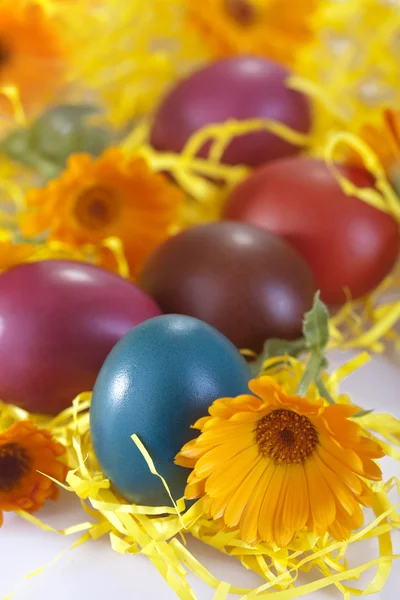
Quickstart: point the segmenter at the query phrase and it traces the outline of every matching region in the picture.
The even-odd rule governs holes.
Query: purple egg
[[[55,414],[70,405],[75,396],[81,392],[91,390],[104,360],[118,340],[136,325],[161,313],[156,303],[144,292],[132,283],[112,273],[98,267],[78,262],[58,260],[51,260],[17,266],[0,276],[0,400],[15,404],[32,412]]]
[[[156,112],[151,133],[151,143],[157,150],[164,151],[180,152],[191,135],[204,126],[213,123],[222,123],[229,119],[245,120],[255,118],[267,118],[281,122],[301,133],[307,133],[311,125],[310,105],[304,94],[286,88],[285,83],[290,71],[278,64],[262,58],[241,56],[217,61],[194,73],[177,84],[164,99]],[[223,162],[231,164],[244,164],[255,167],[266,162],[298,153],[300,149],[268,131],[262,131],[237,137],[228,146],[223,156]],[[201,149],[200,156],[207,157],[210,146],[209,142]]]

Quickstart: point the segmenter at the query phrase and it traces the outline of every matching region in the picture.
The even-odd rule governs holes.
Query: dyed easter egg
[[[91,390],[104,360],[117,341],[133,327],[144,320],[160,314],[160,310],[153,300],[133,284],[112,273],[92,265],[77,262],[58,260],[50,260],[17,266],[0,276],[0,399],[6,402],[16,404],[32,412],[55,414],[70,405],[75,396],[81,392]]]
[[[139,285],[153,297],[164,312],[187,314],[201,319],[212,325],[226,336],[238,347],[259,351],[267,338],[276,337],[291,339],[301,335],[303,314],[310,309],[316,289],[311,272],[303,258],[286,242],[253,226],[232,222],[217,222],[187,229],[159,246],[146,263],[139,277]]]
[[[196,319],[180,315],[164,315],[147,321],[130,331],[114,348],[104,363],[95,385],[90,413],[91,433],[94,450],[101,467],[116,489],[129,501],[144,505],[172,505],[160,479],[151,473],[143,456],[131,438],[133,434],[137,435],[154,461],[157,470],[166,480],[174,499],[182,498],[189,470],[174,464],[174,457],[185,443],[197,435],[190,426],[206,414],[209,407],[216,398],[248,393],[247,383],[251,375],[246,361],[229,341],[212,327]]]
[[[347,196],[323,161],[307,158],[296,157],[275,162],[258,169],[246,180],[233,190],[225,206],[224,217],[256,225],[267,231],[283,237],[302,255],[312,269],[323,300],[330,304],[340,304],[346,300],[345,288],[357,299],[375,288],[391,270],[396,261],[400,246],[399,227],[394,218],[354,197]],[[359,187],[372,187],[374,182],[370,174],[363,169],[341,167],[343,173]]]
[[[208,124],[220,124],[232,119],[240,121],[257,118],[271,119],[283,123],[301,133],[308,133],[311,122],[309,102],[304,95],[288,88],[285,84],[290,72],[284,67],[264,58],[252,56],[241,56],[216,61],[195,72],[176,84],[163,100],[155,114],[151,135],[151,143],[157,150],[164,151],[180,152],[192,134]],[[237,137],[229,144],[223,155],[223,162],[231,164],[243,164],[256,166],[274,159],[298,153],[300,149],[266,130]],[[210,146],[209,142],[201,149],[200,156],[207,157]]]

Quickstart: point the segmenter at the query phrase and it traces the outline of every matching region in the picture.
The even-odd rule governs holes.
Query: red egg
[[[15,404],[32,412],[55,414],[70,405],[75,396],[81,392],[91,390],[104,360],[118,340],[136,325],[147,319],[162,314],[153,300],[133,284],[112,273],[91,265],[77,262],[52,260],[17,266],[0,276],[0,400]]]
[[[391,270],[398,256],[400,244],[398,223],[391,217],[354,197],[346,196],[323,161],[297,157],[278,161],[257,170],[231,193],[224,210],[224,218],[250,223],[283,237],[302,254],[313,271],[323,300],[331,305],[345,302],[345,287],[349,290],[353,298],[361,297],[375,288]],[[342,167],[344,174],[360,187],[373,186],[373,179],[365,170]]]
[[[242,56],[217,61],[199,70],[177,84],[164,99],[156,112],[151,134],[151,143],[157,150],[164,151],[180,152],[192,134],[204,126],[213,123],[223,123],[229,119],[244,120],[255,118],[267,118],[281,122],[302,133],[308,133],[311,120],[309,103],[304,95],[287,88],[285,83],[290,71],[279,65],[263,58]],[[266,131],[262,131],[237,137],[228,146],[223,156],[223,162],[231,164],[242,164],[256,166],[275,159],[298,153],[299,148]],[[207,157],[210,146],[209,142],[200,151],[200,156]]]

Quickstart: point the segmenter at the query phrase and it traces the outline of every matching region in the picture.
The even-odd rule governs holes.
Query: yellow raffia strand
[[[31,243],[32,252],[25,258],[20,263],[27,263],[53,259],[78,261],[96,265],[101,265],[101,252],[105,250],[111,254],[113,263],[113,270],[124,278],[130,278],[130,270],[125,255],[123,245],[120,239],[116,237],[110,237],[104,239],[99,246],[87,244],[78,249],[56,240],[35,243]],[[0,243],[5,241],[12,242],[14,235],[10,230],[0,230]]]
[[[20,126],[24,126],[26,123],[26,117],[24,109],[20,99],[20,95],[18,89],[14,86],[9,85],[0,87],[0,94],[4,96],[9,102],[11,106],[13,115],[15,120],[15,123]]]
[[[36,517],[20,512],[21,516],[45,531],[57,532],[63,535],[82,533],[75,546],[88,540],[108,536],[112,549],[122,554],[145,554],[178,597],[183,600],[194,600],[196,596],[188,580],[188,574],[193,574],[215,590],[214,598],[222,600],[232,593],[238,595],[241,600],[255,600],[269,597],[271,593],[280,600],[291,600],[334,585],[346,600],[352,595],[359,596],[379,592],[385,584],[394,560],[391,537],[392,530],[400,528],[400,516],[397,506],[388,498],[396,492],[399,497],[400,483],[396,477],[385,483],[373,484],[373,517],[362,529],[352,534],[349,540],[342,542],[334,540],[327,534],[317,537],[305,529],[301,530],[288,547],[283,549],[271,544],[248,545],[241,540],[237,530],[222,530],[218,522],[208,519],[203,510],[201,499],[186,510],[184,499],[178,499],[174,506],[146,507],[126,503],[114,490],[99,468],[91,446],[88,410],[92,396],[88,393],[77,397],[72,406],[54,418],[31,415],[14,406],[0,404],[0,430],[28,417],[50,430],[55,437],[67,447],[67,459],[70,469],[64,488],[79,498],[89,520],[65,529],[55,530]],[[217,549],[260,576],[260,585],[256,588],[239,587],[221,580],[206,568],[186,547],[186,538],[189,534]],[[388,453],[400,460],[400,422],[393,417],[374,413],[357,419],[370,437],[381,440]],[[285,356],[270,359],[264,363],[264,371],[277,380],[288,393],[293,393],[304,371],[304,362]],[[349,397],[338,393],[338,384],[347,376],[367,362],[370,357],[365,353],[353,359],[329,375],[324,376],[326,386],[338,402],[350,402]],[[379,545],[379,554],[364,564],[349,566],[346,551],[355,543],[375,539]],[[138,437],[133,435],[136,443],[154,476],[159,476],[150,455]],[[364,589],[349,584],[371,568],[373,572],[371,580]],[[315,577],[302,584],[301,573],[315,573]],[[311,399],[317,396],[317,388],[311,387],[309,393]],[[29,576],[40,574],[42,568]]]
[[[281,123],[268,119],[253,119],[244,121],[229,120],[225,123],[205,126],[191,136],[180,154],[155,151],[149,143],[149,135],[151,124],[149,120],[142,121],[131,130],[121,144],[126,154],[142,155],[155,172],[169,172],[182,189],[188,194],[183,209],[180,228],[218,219],[228,191],[241,182],[250,174],[250,169],[243,165],[230,165],[219,162],[225,149],[235,137],[258,131],[269,131],[300,147],[306,147],[308,138]],[[210,142],[210,153],[207,159],[196,156],[206,142]]]
[[[398,295],[399,289],[397,277],[389,276],[371,295],[364,300],[346,303],[330,320],[330,327],[331,337],[330,348],[350,349],[365,348],[372,352],[381,353],[385,350],[386,342],[394,342],[398,347],[400,340],[399,334],[395,331],[394,326],[400,319],[400,301],[382,301],[389,293]]]
[[[13,227],[16,223],[16,212],[22,210],[25,205],[25,194],[22,185],[17,181],[25,174],[23,168],[18,167],[6,158],[0,155],[0,226],[8,226]]]
[[[344,191],[348,196],[352,195],[360,199],[381,211],[389,213],[400,222],[400,205],[398,196],[388,180],[384,169],[377,156],[369,146],[357,136],[349,132],[335,133],[328,138],[324,153],[325,160]],[[366,168],[375,177],[375,189],[369,188],[360,188],[354,184],[346,177],[342,174],[336,166],[338,150],[341,145],[353,150],[359,154]]]
[[[298,75],[318,85],[331,106],[340,107],[340,115],[346,121],[348,130],[357,133],[362,124],[377,122],[383,105],[398,106],[400,102],[400,88],[398,84],[397,70],[400,58],[399,34],[400,30],[400,13],[397,2],[382,0],[325,0],[319,4],[312,17],[313,41],[298,51],[295,68]],[[343,128],[338,122],[338,114],[336,110],[326,112],[326,102],[316,102],[312,146],[317,151],[321,150],[327,132]]]
[[[195,156],[208,140],[213,140],[209,155],[211,160],[216,162],[220,161],[226,148],[233,138],[260,131],[267,131],[279,136],[294,145],[302,147],[306,146],[309,141],[309,137],[292,129],[280,122],[269,119],[254,119],[243,121],[232,120],[227,121],[222,124],[215,124],[206,126],[194,134],[188,142],[182,152],[183,156]]]
[[[156,172],[169,172],[188,196],[187,202],[184,208],[182,226],[219,219],[223,203],[229,190],[242,181],[250,174],[250,169],[243,165],[229,165],[221,162],[224,151],[234,138],[260,131],[268,131],[301,148],[306,148],[309,141],[308,137],[279,122],[269,119],[254,119],[239,121],[231,119],[221,124],[206,125],[191,136],[180,154],[159,152],[150,146],[148,140],[151,122],[145,120],[135,127],[122,142],[122,146],[128,154],[141,154]],[[210,142],[210,151],[207,159],[197,157],[206,142]]]

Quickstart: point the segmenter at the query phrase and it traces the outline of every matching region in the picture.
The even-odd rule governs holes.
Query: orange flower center
[[[87,189],[79,195],[75,207],[75,216],[79,223],[86,228],[93,230],[101,230],[107,227],[115,221],[119,214],[119,203],[113,190],[99,186],[94,186]]]
[[[256,21],[257,17],[257,10],[255,6],[248,0],[224,0],[225,10],[231,18],[233,18],[236,23],[243,26],[250,26]]]
[[[14,443],[9,443],[0,447],[0,492],[8,492],[17,486],[22,478],[29,469],[31,465],[31,460],[25,449]]]
[[[261,419],[257,424],[255,432],[258,445],[261,453],[279,463],[300,463],[312,455],[318,442],[318,436],[317,431],[314,426],[306,416],[300,415],[293,411],[285,409],[278,409],[273,411]]]

